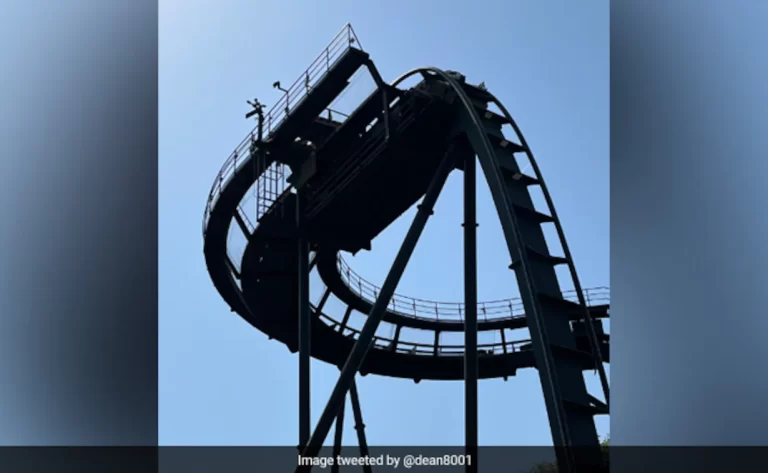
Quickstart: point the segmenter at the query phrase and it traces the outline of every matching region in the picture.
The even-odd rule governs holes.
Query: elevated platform
[[[297,92],[288,92],[284,101],[285,107],[285,117],[275,128],[273,124],[268,124],[270,129],[270,142],[273,146],[278,147],[291,143],[298,137],[310,138],[310,136],[302,136],[310,125],[316,121],[324,123],[321,116],[334,99],[349,85],[349,81],[356,71],[368,61],[369,57],[367,53],[355,48],[350,48],[340,56],[315,85],[308,84],[304,85],[297,81],[301,95]]]
[[[390,112],[390,140],[386,140],[384,123],[378,119],[382,112],[368,104],[381,105],[381,99],[374,94],[360,109],[360,116],[353,116],[325,146],[318,151],[318,173],[305,182],[309,190],[307,198],[307,222],[310,239],[319,246],[331,247],[355,253],[362,249],[370,249],[370,242],[423,195],[436,168],[452,141],[451,127],[455,119],[455,107],[415,90],[403,93]],[[348,126],[358,138],[351,140],[342,133]],[[360,129],[375,120],[375,124],[367,129]]]

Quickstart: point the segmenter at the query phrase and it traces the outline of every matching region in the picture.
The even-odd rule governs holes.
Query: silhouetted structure
[[[608,386],[602,363],[609,360],[608,338],[597,318],[608,317],[607,291],[582,291],[556,212],[529,148],[510,114],[485,87],[467,84],[461,74],[430,68],[414,69],[390,84],[384,82],[348,24],[291,88],[273,85],[285,94],[267,114],[257,100],[250,102],[260,124],[226,161],[209,195],[203,227],[205,260],[215,286],[231,308],[258,329],[299,353],[300,395],[299,447],[305,456],[316,456],[336,418],[338,450],[346,395],[350,394],[356,423],[362,428],[362,417],[354,379],[357,372],[421,380],[466,380],[466,445],[471,454],[477,447],[477,379],[514,376],[518,368],[536,367],[539,372],[555,447],[581,447],[558,449],[560,472],[575,472],[600,462],[600,448],[593,415],[608,413],[608,406],[587,393],[582,370],[598,369],[607,401]],[[454,305],[397,296],[394,291],[449,173],[456,169],[464,172],[465,301]],[[486,176],[501,222],[522,298],[478,304],[476,271],[475,158]],[[373,239],[422,197],[417,214],[382,288],[376,287],[356,275],[340,256],[340,251],[355,252],[369,248]],[[339,366],[340,377],[313,433],[310,428],[309,356]],[[367,68],[378,87],[349,117],[327,109],[359,68]],[[228,232],[242,231],[248,243],[239,262],[228,255]],[[545,242],[542,225],[549,223],[557,229],[564,255],[552,256]],[[327,288],[317,305],[309,301],[309,273],[316,268]],[[416,343],[400,338],[402,328],[432,331],[434,344]],[[567,265],[575,291],[563,293],[554,270],[557,265]],[[331,293],[348,306],[338,319],[323,311]],[[543,191],[548,207],[545,213],[535,208],[528,190],[536,185]],[[441,345],[440,333],[465,332],[465,345]],[[501,334],[501,343],[478,346],[477,333],[491,330]],[[506,340],[506,330],[528,327],[531,340]],[[352,310],[369,316],[360,331],[347,326]],[[392,339],[374,335],[382,320],[396,327]],[[423,80],[407,90],[397,86],[415,73]],[[533,173],[521,173],[518,157],[527,157]],[[362,451],[367,450],[363,428],[357,430]],[[255,206],[241,204],[247,195],[255,195]],[[516,136],[507,138],[501,130],[509,124]]]

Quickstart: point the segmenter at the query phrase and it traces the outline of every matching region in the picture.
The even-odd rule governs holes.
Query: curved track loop
[[[415,319],[463,324],[466,311],[464,302],[451,302],[422,299],[396,293],[390,302],[390,311],[395,314]],[[377,298],[381,288],[357,274],[340,254],[336,261],[336,269],[337,277],[358,297],[372,304]],[[478,311],[481,321],[491,323],[512,318],[524,318],[524,310],[521,299],[517,298],[502,299],[482,301],[478,303]],[[607,311],[609,299],[609,288],[604,286],[584,289],[583,296],[590,307],[590,313],[599,312],[603,307]],[[578,302],[579,298],[576,290],[569,290],[562,293],[565,300],[574,300]],[[606,311],[602,317],[608,316]]]
[[[383,321],[399,326],[423,330],[447,332],[462,332],[464,328],[464,316],[466,309],[463,302],[452,302],[425,300],[395,293],[390,302],[388,308],[384,314]],[[327,254],[321,254],[317,261],[317,269],[323,281],[336,297],[359,312],[365,314],[369,313],[382,288],[364,279],[353,270],[340,254],[333,257]],[[478,332],[497,330],[526,328],[527,324],[523,303],[520,297],[478,302]],[[605,287],[584,289],[583,297],[591,304],[591,314],[598,319],[608,317],[609,288]],[[575,290],[563,291],[563,297],[567,300],[578,302],[579,298]],[[583,319],[582,315],[574,312],[573,321]]]
[[[251,224],[245,212],[240,211],[240,204],[250,185],[260,177],[252,165],[246,138],[224,165],[232,172],[227,173],[227,179],[217,179],[213,186],[204,221],[204,228],[206,261],[217,288],[233,309],[258,328],[264,330],[265,326],[256,322],[260,317],[253,313],[236,281],[240,276],[231,261],[220,255],[226,255],[226,238],[235,214],[235,220],[246,221],[251,228],[245,233],[250,240],[257,225]],[[397,298],[393,298],[394,307],[387,311],[383,320],[400,326],[443,331],[460,331],[463,327],[460,304],[435,303],[437,310],[433,320],[418,315],[420,303],[428,302],[409,298],[415,313],[409,314],[397,308]],[[526,316],[516,311],[522,304],[517,300],[481,302],[478,311],[481,315],[480,330],[493,330],[505,328],[520,328],[526,326]],[[416,343],[377,336],[376,348],[386,347],[394,343],[395,353],[443,355],[453,358],[464,353],[455,345],[442,345],[438,347],[432,344]],[[369,311],[373,301],[355,293],[349,281],[343,282],[343,273],[337,266],[345,263],[334,255],[332,264],[335,276],[351,296],[340,298],[364,315]],[[515,354],[526,341],[511,341],[484,345],[489,354],[506,354],[507,349]],[[342,327],[342,322],[331,317],[313,305],[312,309],[316,317],[354,337],[357,331],[350,327]],[[417,72],[423,75],[436,74],[437,69],[425,68],[410,71],[393,82],[393,87]],[[507,304],[508,316],[484,317],[490,307],[493,316],[494,305],[499,313],[501,304]],[[514,375],[514,369],[507,373],[485,373],[484,377]],[[574,295],[584,307],[586,303],[583,293],[575,290]],[[607,316],[607,306],[598,306],[598,316]],[[274,163],[270,160],[259,165],[262,172]],[[439,317],[450,313],[450,305],[456,306],[454,317]],[[465,95],[463,100],[468,111],[475,112]],[[323,278],[326,284],[335,280],[326,272]],[[455,87],[462,97],[463,91],[460,85],[453,83]],[[496,201],[506,205],[506,199],[495,197]],[[527,363],[512,363],[513,366],[524,367]],[[528,151],[531,164],[536,163]],[[286,341],[290,348],[293,341]],[[451,377],[437,379],[461,379]],[[550,204],[549,194],[544,191]],[[516,132],[520,135],[518,128],[514,125]],[[556,219],[561,235],[562,230]],[[453,79],[446,75],[450,83]],[[579,287],[576,279],[574,286]],[[499,213],[508,213],[508,209]]]
[[[370,373],[414,379],[462,380],[464,345],[444,343],[425,343],[378,335],[361,371],[364,375]],[[229,284],[217,277],[219,290],[235,311],[256,328],[287,345],[292,352],[296,350],[294,306],[286,308],[283,304],[285,298],[275,297],[279,286],[291,285],[292,275],[287,282],[283,277],[276,278],[260,289],[248,275],[243,274],[242,292],[232,277]],[[346,325],[344,319],[332,316],[325,312],[322,301],[311,305],[313,316],[319,323],[312,324],[313,332],[312,356],[335,365],[342,364],[360,333],[359,329]],[[517,369],[534,367],[535,363],[528,339],[503,339],[499,342],[482,343],[478,346],[480,353],[481,378],[491,378],[513,376]],[[243,214],[240,219],[245,220],[252,238],[243,257],[244,264],[257,259],[289,259],[294,252],[282,255],[274,242],[268,250],[259,241],[259,230]],[[487,321],[490,330],[505,327],[512,329],[526,327],[526,321],[519,298],[502,301],[512,307],[512,315]],[[219,255],[224,242],[209,230],[206,240],[206,254],[218,253],[213,246],[219,246]],[[229,272],[222,257],[217,265],[216,258],[207,258],[210,271]],[[211,220],[215,226],[222,224],[227,212],[216,212]],[[368,314],[372,303],[360,298],[365,304],[361,309],[354,307],[362,315]],[[607,290],[599,290],[595,298],[607,298]],[[457,330],[464,326],[462,322],[452,324]],[[416,320],[402,313],[400,317]],[[295,298],[290,298],[288,304],[295,302]],[[424,373],[431,373],[428,379]]]

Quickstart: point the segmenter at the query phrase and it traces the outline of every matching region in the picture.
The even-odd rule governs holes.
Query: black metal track
[[[461,76],[428,67],[408,72],[390,85],[384,84],[366,53],[348,46],[311,88],[308,74],[306,96],[292,107],[266,140],[240,146],[227,163],[209,197],[204,225],[204,254],[214,285],[233,310],[262,332],[301,353],[301,402],[300,445],[319,445],[339,412],[331,402],[321,418],[322,430],[309,437],[308,356],[343,367],[358,338],[372,337],[361,359],[341,372],[344,380],[356,371],[415,379],[472,379],[513,376],[519,368],[538,368],[556,446],[581,446],[580,450],[557,450],[561,471],[578,471],[578,465],[597,464],[600,454],[593,416],[608,411],[587,392],[581,371],[598,368],[607,401],[609,388],[602,364],[609,356],[607,338],[593,319],[609,316],[607,304],[588,307],[562,228],[536,162],[517,125],[502,104],[486,90],[466,84]],[[518,282],[524,313],[486,319],[478,313],[477,331],[498,331],[503,341],[490,347],[479,346],[476,371],[465,371],[464,351],[446,353],[437,345],[412,344],[399,338],[402,327],[433,331],[437,341],[441,332],[465,331],[464,319],[442,320],[420,316],[413,298],[413,315],[396,306],[393,296],[399,275],[369,298],[349,285],[340,268],[339,250],[357,251],[370,247],[370,240],[424,194],[438,166],[465,168],[464,160],[476,154],[493,196]],[[316,118],[360,66],[368,67],[379,87],[354,114],[342,123]],[[265,187],[277,162],[290,165],[303,196],[300,209],[296,192],[271,184],[269,209],[251,218],[239,205],[256,181]],[[378,322],[359,331],[347,326],[351,311],[373,314],[396,329],[393,339],[372,336]],[[233,220],[248,241],[240,262],[229,258],[227,240]],[[328,289],[319,304],[309,304],[307,273],[315,266]],[[565,301],[554,269],[557,264],[567,264],[578,302]],[[554,223],[565,255],[551,256],[542,229],[542,224]],[[345,313],[333,317],[322,310],[331,293],[349,306]],[[530,186],[540,186],[548,207],[546,214],[535,209],[528,190]],[[531,341],[506,341],[504,329],[529,327]],[[377,205],[381,207],[361,224],[343,214]],[[535,175],[522,175],[514,154],[526,153]],[[382,183],[396,178],[398,166],[408,168],[397,193]],[[468,414],[467,446],[476,445],[476,418]],[[404,91],[397,86],[415,73],[424,77],[422,84]],[[340,381],[332,399],[341,403],[349,387],[347,381]],[[508,140],[501,131],[502,124],[512,126],[517,140]],[[473,221],[473,199],[467,193],[467,221]],[[486,306],[472,302],[470,282],[467,303],[478,312]],[[468,383],[468,409],[477,402]],[[312,148],[293,138],[312,136]],[[387,203],[371,198],[384,192],[388,194]],[[488,111],[488,104],[498,105],[501,115]],[[467,232],[468,244],[473,245],[473,232]],[[466,264],[474,265],[471,251]],[[315,259],[306,259],[311,249]]]

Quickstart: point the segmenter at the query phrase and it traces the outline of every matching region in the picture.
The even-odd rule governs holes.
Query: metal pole
[[[253,151],[257,151],[257,155],[253,157],[255,174],[254,178],[256,182],[255,187],[256,199],[255,197],[256,213],[255,217],[257,223],[260,217],[260,192],[261,186],[259,177],[262,171],[261,166],[261,157],[264,153],[263,146],[263,129],[264,119],[263,106],[256,99],[255,103],[258,119],[257,138],[256,145],[252,144]],[[258,151],[256,149],[258,145]]]
[[[375,332],[382,318],[384,312],[393,294],[416,245],[448,176],[454,166],[454,162],[447,153],[432,180],[410,228],[398,253],[387,277],[356,342],[352,349],[347,361],[342,369],[337,383],[309,441],[303,453],[303,457],[316,457],[321,447],[327,436],[335,416],[363,361],[368,350],[372,345]]]
[[[353,379],[350,389],[350,394],[355,424],[355,429],[357,433],[359,447],[361,456],[364,457],[368,457],[369,453],[365,433],[365,426],[363,421],[360,403],[356,383]],[[371,473],[372,469],[371,466],[366,464],[363,468],[364,473]]]
[[[298,297],[299,319],[298,323],[299,335],[299,449],[305,449],[311,435],[310,404],[310,351],[311,323],[309,307],[309,247],[304,225],[302,194],[298,195],[297,203],[298,255]]]
[[[339,469],[340,467],[337,461],[336,461],[341,454],[343,438],[343,429],[346,399],[346,395],[336,418],[335,433],[334,439],[333,456],[334,462],[331,469],[331,473],[339,473]]]
[[[258,124],[257,139],[260,146],[263,142],[263,125],[264,119],[263,106],[257,102],[257,106]]]
[[[477,253],[476,242],[477,238],[476,203],[476,167],[475,156],[472,152],[465,161],[464,172],[464,250],[465,314],[465,349],[464,364],[465,386],[465,442],[466,454],[471,456],[471,460],[466,467],[466,473],[477,473],[478,425],[478,362],[477,339],[478,324],[477,317]]]

